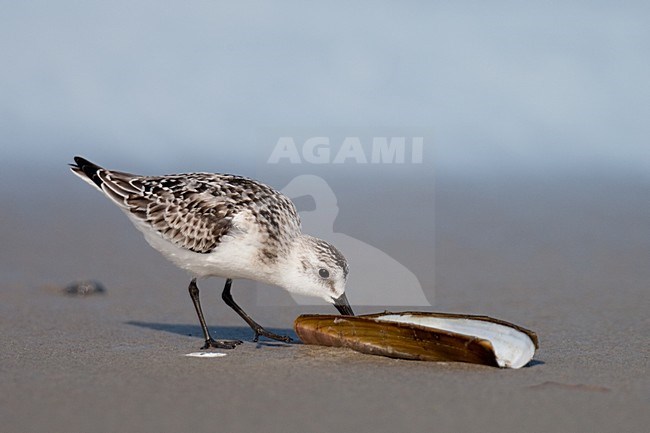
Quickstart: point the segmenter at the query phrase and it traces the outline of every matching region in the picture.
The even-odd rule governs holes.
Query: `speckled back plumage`
[[[300,220],[294,205],[288,198],[267,185],[242,176],[205,173],[194,173],[179,175],[151,176],[140,176],[104,169],[82,158],[75,158],[76,165],[71,167],[82,172],[107,194],[111,199],[137,219],[151,226],[165,239],[182,248],[198,253],[209,253],[215,250],[224,236],[235,234],[238,229],[232,219],[242,211],[249,211],[275,248],[264,251],[266,259],[273,260],[287,242],[300,233]]]

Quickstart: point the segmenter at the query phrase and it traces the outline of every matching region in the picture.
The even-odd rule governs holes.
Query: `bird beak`
[[[340,313],[341,315],[345,315],[354,316],[354,312],[350,306],[346,296],[344,292],[340,297],[334,299],[334,305]]]

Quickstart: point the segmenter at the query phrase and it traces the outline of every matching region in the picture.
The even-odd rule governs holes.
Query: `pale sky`
[[[131,170],[146,166],[174,169],[214,161],[214,171],[227,171],[227,166],[246,164],[247,158],[258,153],[260,129],[320,128],[325,135],[340,128],[420,128],[431,132],[424,144],[435,147],[436,163],[446,170],[478,170],[498,166],[593,166],[643,170],[650,169],[650,28],[647,24],[650,10],[645,2],[558,2],[539,4],[513,2],[312,2],[126,1],[96,2],[66,1],[1,1],[0,28],[0,136],[4,163],[32,160],[43,164],[67,162],[74,153]],[[263,149],[265,159],[271,148]]]

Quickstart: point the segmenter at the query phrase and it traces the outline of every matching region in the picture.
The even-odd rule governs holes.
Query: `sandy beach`
[[[644,432],[649,424],[650,382],[648,378],[650,249],[648,184],[631,176],[567,175],[550,179],[523,177],[456,178],[448,175],[436,179],[435,246],[435,280],[421,282],[435,300],[432,310],[492,315],[537,331],[541,347],[530,366],[516,371],[471,365],[402,361],[359,354],[349,350],[267,342],[252,343],[250,330],[220,299],[221,279],[206,280],[200,285],[208,322],[216,336],[246,340],[245,344],[219,358],[190,358],[183,355],[200,349],[200,330],[186,290],[188,277],[150,249],[120,211],[66,173],[52,179],[68,192],[57,200],[42,193],[27,200],[23,190],[3,189],[0,309],[2,348],[0,355],[0,420],[4,432],[112,432],[116,431],[295,432],[483,431],[494,432]],[[307,312],[333,313],[330,307],[258,305],[256,294],[240,281],[233,294],[255,319],[277,331],[290,333],[294,317]],[[108,289],[104,295],[73,297],[60,293],[68,282],[87,277],[101,281]],[[380,308],[359,307],[357,312],[375,312]],[[432,257],[419,257],[424,263],[433,263]]]

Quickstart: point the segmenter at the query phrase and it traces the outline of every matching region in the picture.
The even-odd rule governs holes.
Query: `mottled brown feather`
[[[209,253],[217,247],[222,237],[233,231],[233,217],[243,210],[249,210],[262,228],[262,236],[274,241],[275,250],[265,250],[263,254],[267,260],[275,259],[280,249],[284,248],[282,239],[289,239],[300,233],[300,221],[293,203],[287,198],[270,187],[248,178],[230,175],[199,173],[153,177],[136,176],[125,173],[100,170],[98,175],[104,183],[102,187],[113,199],[137,218],[148,224],[169,241],[183,248],[200,253]]]

